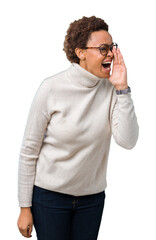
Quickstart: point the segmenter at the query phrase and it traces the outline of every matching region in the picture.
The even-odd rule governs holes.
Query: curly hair
[[[96,16],[86,17],[85,16],[78,20],[76,20],[70,24],[68,30],[67,28],[67,33],[65,37],[63,50],[66,54],[68,60],[72,63],[79,63],[79,59],[76,54],[75,51],[76,48],[85,48],[88,41],[92,32],[102,30],[108,31],[108,26],[106,22],[103,19],[95,17]]]

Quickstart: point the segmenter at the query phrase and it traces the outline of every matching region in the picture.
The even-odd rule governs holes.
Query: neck
[[[93,87],[98,84],[98,83],[100,79],[96,76],[91,73],[82,67],[81,68],[80,64],[76,63],[72,63],[71,67],[70,68],[70,72],[71,78],[75,80],[77,82],[78,82],[84,86],[89,87]]]
[[[82,60],[80,60],[79,65],[83,68],[88,71],[88,67],[87,66],[86,61]]]

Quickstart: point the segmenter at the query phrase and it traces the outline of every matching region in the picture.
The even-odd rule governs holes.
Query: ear
[[[85,60],[86,58],[85,53],[85,49],[77,48],[76,47],[75,52],[77,56],[80,60]]]

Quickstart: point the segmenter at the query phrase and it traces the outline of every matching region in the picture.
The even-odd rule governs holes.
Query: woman
[[[68,69],[44,80],[41,84],[34,98],[29,114],[26,127],[20,154],[18,191],[19,205],[21,209],[17,224],[22,235],[26,237],[31,237],[33,223],[39,240],[88,240],[93,240],[97,239],[104,206],[106,183],[106,173],[111,137],[112,133],[117,144],[126,149],[132,149],[137,142],[139,129],[133,103],[131,96],[131,91],[127,81],[127,72],[123,57],[118,47],[113,41],[112,37],[108,31],[108,26],[101,18],[91,17],[84,17],[70,24],[64,43],[64,50],[68,59],[72,64]],[[112,74],[110,74],[111,68],[112,63]]]

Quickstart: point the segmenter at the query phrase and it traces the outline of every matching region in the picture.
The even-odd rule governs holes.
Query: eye
[[[101,54],[105,55],[106,53],[107,55],[108,49],[107,47],[106,47],[102,47],[100,48]]]
[[[103,51],[107,51],[108,49],[108,47],[101,47],[100,49]]]

